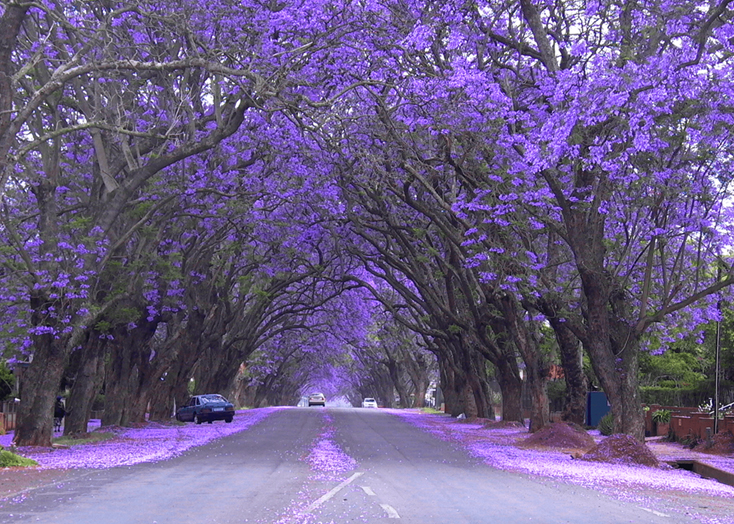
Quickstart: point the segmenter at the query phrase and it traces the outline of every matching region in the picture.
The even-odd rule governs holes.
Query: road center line
[[[640,509],[647,511],[657,516],[662,517],[670,517],[670,515],[660,512],[647,508],[641,507]]]
[[[372,496],[376,496],[375,492],[369,487],[367,486],[361,486],[362,489],[367,495]]]
[[[400,515],[398,513],[394,508],[387,504],[380,504],[380,505],[386,512],[388,516],[388,518],[391,518],[400,519]]]
[[[301,514],[306,514],[311,512],[322,504],[330,499],[345,487],[364,474],[363,472],[357,472],[321,497],[315,501],[310,504]]]

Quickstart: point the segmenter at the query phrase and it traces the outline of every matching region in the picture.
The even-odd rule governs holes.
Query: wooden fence
[[[5,401],[0,404],[0,430],[4,433],[15,429],[16,425],[16,417],[17,403],[13,401]]]

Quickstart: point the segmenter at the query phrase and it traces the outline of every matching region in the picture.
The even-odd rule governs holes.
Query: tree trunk
[[[403,408],[407,408],[411,407],[410,398],[403,382],[401,379],[401,370],[398,362],[389,358],[385,365],[387,368],[395,390],[397,391],[400,402],[400,406]]]
[[[139,319],[135,328],[131,329],[121,326],[113,331],[114,339],[110,344],[111,353],[106,376],[105,414],[102,421],[102,425],[114,425],[127,426],[131,424],[144,422],[153,383],[163,372],[151,362],[150,340],[156,332],[157,321],[147,322],[143,319]]]
[[[637,322],[631,314],[628,294],[623,287],[616,282],[616,277],[605,269],[605,223],[607,216],[592,206],[579,206],[565,202],[566,206],[562,210],[568,242],[574,253],[576,267],[580,277],[585,306],[582,322],[575,321],[569,327],[583,343],[612,408],[615,432],[628,434],[644,443],[645,426],[638,385],[638,370],[639,334],[635,332],[634,326]],[[594,173],[579,171],[578,183],[585,184],[593,177]],[[603,187],[598,195],[599,201],[603,200]]]
[[[128,407],[126,403],[128,382],[132,367],[130,360],[131,356],[125,349],[121,341],[116,340],[109,342],[110,353],[105,372],[105,410],[101,422],[102,426],[128,426],[129,416]]]
[[[522,393],[522,384],[516,362],[508,360],[501,360],[496,364],[497,372],[497,378],[502,396],[502,420],[519,422],[524,424],[521,401]]]
[[[98,333],[93,332],[89,337],[87,342],[81,350],[80,363],[70,395],[67,400],[66,405],[67,415],[65,419],[64,430],[64,436],[81,433],[86,433],[93,403],[102,385],[104,374],[104,342],[98,337]]]
[[[262,384],[256,388],[256,390],[253,402],[254,402],[253,407],[256,408],[264,407],[265,403],[266,405],[267,388]]]
[[[20,390],[20,403],[17,414],[16,427],[13,439],[14,446],[39,446],[50,447],[52,443],[53,429],[53,416],[55,400],[66,363],[67,357],[62,344],[51,335],[34,336],[34,353],[33,360],[23,374]]]
[[[12,3],[4,2],[4,11],[0,19],[0,183],[4,184],[10,158],[8,154],[11,147],[17,140],[15,133],[9,132],[14,116],[13,110],[15,95],[13,91],[13,76],[16,72],[16,66],[13,59],[18,37],[25,18],[30,7],[29,3],[16,2]]]
[[[545,358],[540,349],[540,342],[537,327],[528,317],[527,312],[515,298],[508,295],[498,301],[498,306],[502,312],[505,320],[506,337],[514,342],[525,364],[526,381],[531,400],[530,427],[533,432],[538,432],[550,423],[550,417],[549,400],[547,394],[547,386],[549,367]]]
[[[494,414],[490,399],[491,397],[489,385],[487,381],[486,365],[486,361],[479,353],[471,351],[466,355],[465,360],[467,370],[466,375],[468,384],[470,385],[473,396],[472,401],[473,406],[467,405],[466,417],[472,417],[493,418]]]
[[[445,411],[455,417],[466,411],[466,398],[464,394],[465,390],[465,380],[460,375],[460,373],[447,363],[445,358],[439,358],[440,386],[444,397]]]
[[[565,405],[562,415],[562,420],[580,425],[585,424],[588,387],[582,364],[582,351],[579,341],[567,327],[564,322],[560,322],[557,318],[548,318],[558,343],[566,386]]]
[[[413,407],[422,408],[426,406],[426,396],[428,388],[428,380],[421,380],[415,381],[414,379],[413,383],[415,388],[415,399]]]
[[[160,380],[156,382],[150,390],[149,399],[150,399],[149,420],[162,421],[169,421],[174,414],[174,408],[179,407],[176,402],[176,390],[178,386],[172,377],[167,376],[165,380]]]
[[[472,387],[468,381],[464,381],[461,393],[464,409],[462,413],[466,418],[476,418],[479,414],[475,393],[476,389]]]
[[[639,392],[638,381],[639,339],[634,333],[632,327],[625,323],[625,299],[622,292],[615,300],[614,293],[607,291],[604,284],[608,280],[601,274],[585,273],[581,271],[584,290],[587,300],[586,329],[582,340],[589,353],[595,373],[610,402],[614,419],[614,432],[630,435],[643,442],[645,429],[644,418]],[[611,314],[610,309],[614,309],[618,315]]]
[[[537,368],[530,369],[526,368],[528,372],[527,384],[531,400],[530,429],[533,433],[539,431],[545,427],[550,423],[550,412],[549,399],[547,393],[547,387],[548,377],[538,372]]]

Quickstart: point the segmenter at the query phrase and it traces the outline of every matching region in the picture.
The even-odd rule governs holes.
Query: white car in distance
[[[362,403],[362,407],[365,408],[378,408],[377,403],[375,399],[373,398],[365,398]]]

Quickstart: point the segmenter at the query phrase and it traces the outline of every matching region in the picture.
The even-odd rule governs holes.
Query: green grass
[[[67,446],[73,446],[101,442],[115,438],[115,434],[101,431],[96,431],[98,432],[82,433],[77,435],[57,437],[53,439],[53,443],[55,444]]]
[[[0,467],[23,467],[38,466],[38,463],[34,460],[17,455],[11,452],[3,449],[0,453]]]
[[[432,414],[445,414],[443,411],[437,410],[433,408],[429,407],[423,407],[425,408],[421,408],[421,411],[425,413]]]

